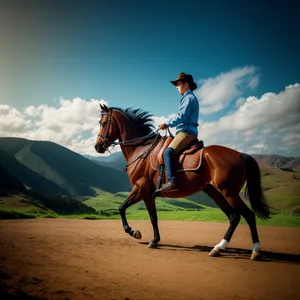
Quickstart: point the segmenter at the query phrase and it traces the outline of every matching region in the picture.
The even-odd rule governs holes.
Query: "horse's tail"
[[[271,214],[270,209],[267,203],[263,192],[261,186],[261,174],[260,169],[257,162],[252,156],[242,153],[240,156],[244,161],[246,165],[246,177],[247,183],[245,191],[245,196],[250,202],[252,209],[257,216],[262,219],[269,219]]]

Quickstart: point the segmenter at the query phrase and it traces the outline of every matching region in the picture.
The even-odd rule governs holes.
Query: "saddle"
[[[189,144],[177,155],[176,160],[176,172],[181,172],[196,171],[201,166],[203,149],[204,149],[204,144],[202,140],[196,139]],[[162,182],[164,172],[164,168],[163,153],[173,140],[173,136],[164,136],[157,147],[151,152],[150,157],[150,162],[151,166],[154,170],[159,171],[158,181],[157,188],[159,188]]]

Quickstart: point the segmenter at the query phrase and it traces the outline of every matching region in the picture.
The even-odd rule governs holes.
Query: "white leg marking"
[[[261,249],[260,244],[261,243],[257,242],[253,244],[253,250],[251,256],[251,260],[259,260],[261,257]]]
[[[227,240],[223,239],[222,240],[222,241],[214,247],[214,250],[218,252],[222,249],[223,250],[226,248],[229,242]]]
[[[261,247],[259,242],[257,242],[253,244],[253,251],[257,253],[259,253],[261,251]]]

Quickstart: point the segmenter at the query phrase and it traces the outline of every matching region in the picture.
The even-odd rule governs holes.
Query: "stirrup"
[[[167,191],[176,191],[178,190],[177,185],[171,182],[167,182],[169,183],[163,184],[161,188],[156,190],[156,192]]]

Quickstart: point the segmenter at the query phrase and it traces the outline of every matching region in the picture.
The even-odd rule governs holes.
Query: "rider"
[[[193,92],[197,87],[197,85],[194,81],[192,75],[181,72],[178,76],[177,79],[171,82],[175,87],[176,85],[178,92],[184,97],[180,100],[179,111],[175,116],[170,118],[167,122],[161,123],[159,126],[160,129],[166,129],[169,127],[176,127],[176,134],[173,140],[164,152],[163,156],[168,182],[162,185],[162,186],[158,191],[166,191],[177,190],[177,184],[175,172],[175,157],[180,151],[193,141],[197,139],[198,133],[199,101]]]

